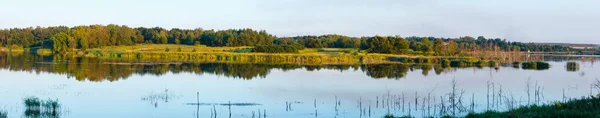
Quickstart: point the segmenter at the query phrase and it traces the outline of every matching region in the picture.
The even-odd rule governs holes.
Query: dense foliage
[[[149,44],[176,44],[195,45],[218,46],[254,46],[279,48],[281,46],[272,46],[273,44],[278,45],[300,45],[309,48],[352,48],[364,50],[374,53],[409,54],[440,55],[440,56],[453,55],[463,52],[478,51],[535,51],[546,52],[569,51],[570,49],[564,46],[537,45],[530,43],[511,42],[504,39],[489,39],[482,36],[475,38],[469,36],[457,38],[413,37],[387,36],[357,37],[353,37],[338,35],[307,36],[285,37],[277,37],[267,33],[266,31],[258,31],[250,29],[211,30],[195,29],[172,29],[168,30],[160,27],[148,28],[141,27],[135,28],[111,24],[106,26],[102,25],[78,26],[72,27],[60,26],[56,27],[16,28],[0,30],[0,46],[14,48],[24,48],[37,47],[49,49],[59,52],[69,51],[73,49],[86,49],[107,46],[131,45],[144,43]],[[263,52],[287,52],[283,51],[263,50]]]
[[[274,37],[264,31],[257,31],[250,29],[241,29],[221,30],[221,31],[197,29],[190,30],[176,29],[167,30],[159,27],[151,28],[131,28],[127,26],[109,25],[105,26],[101,25],[92,25],[88,26],[78,26],[70,28],[64,26],[56,27],[17,28],[0,30],[0,46],[7,46],[28,48],[32,47],[51,48],[59,52],[71,49],[84,49],[95,48],[105,46],[131,45],[144,43],[155,44],[183,44],[190,45],[203,44],[209,46],[247,46],[272,44]]]
[[[305,48],[304,47],[300,45],[258,45],[251,51],[255,52],[259,52],[274,53],[298,53],[300,49],[301,50]]]

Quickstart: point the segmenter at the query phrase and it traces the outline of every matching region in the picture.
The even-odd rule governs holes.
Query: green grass
[[[20,53],[25,52],[25,49],[21,48],[12,48],[14,49],[4,47],[0,47],[0,52],[7,52]]]
[[[89,49],[85,51],[71,52],[70,54],[89,57],[114,58],[130,60],[147,61],[172,61],[185,62],[189,61],[198,62],[257,62],[286,63],[324,64],[337,64],[342,63],[346,64],[351,63],[398,63],[390,58],[407,57],[411,57],[404,55],[380,54],[370,53],[361,53],[358,49],[340,48],[310,48],[301,50],[297,53],[269,53],[251,52],[252,47],[247,46],[241,47],[217,47],[195,46],[182,45],[160,44],[143,44],[145,45],[121,46],[110,46],[99,48]]]
[[[600,117],[600,98],[596,97],[591,98],[581,99],[565,102],[556,102],[552,104],[542,105],[538,106],[534,105],[521,107],[516,109],[507,111],[505,112],[489,111],[482,113],[471,113],[466,116],[466,118],[504,118],[508,117],[525,118],[585,118]]]
[[[38,51],[37,49],[35,53],[39,55],[49,55],[53,54],[53,51],[49,49],[38,49]]]
[[[507,111],[502,112],[496,111],[488,111],[481,113],[470,113],[463,117],[468,118],[596,118],[600,117],[600,97],[592,97],[590,98],[586,98],[573,100],[565,102],[555,102],[551,104],[541,105],[536,105],[524,106],[514,109]],[[398,117],[391,115],[387,115],[383,118],[414,118],[411,116],[406,116]],[[451,116],[441,116],[450,118]]]
[[[480,61],[480,59],[467,57],[449,57],[433,56],[411,55],[382,54],[376,53],[367,53],[358,49],[346,48],[308,48],[300,50],[296,53],[270,53],[252,52],[253,47],[249,46],[237,47],[213,47],[167,44],[139,44],[141,45],[123,46],[110,46],[99,48],[95,48],[82,51],[81,50],[67,53],[79,56],[130,60],[133,61],[147,61],[178,62],[239,62],[262,63],[291,63],[314,64],[357,64],[394,63],[423,64],[429,64],[442,63],[443,60],[451,60],[450,63],[443,63],[454,67],[470,67],[476,65],[489,66],[494,66],[498,63],[491,61]],[[474,63],[479,62],[478,65]]]

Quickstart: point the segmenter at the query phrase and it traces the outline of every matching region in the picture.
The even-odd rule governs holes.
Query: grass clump
[[[410,116],[406,115],[408,116],[403,116],[397,117],[393,115],[389,114],[387,115],[385,115],[384,118],[414,118],[416,117]]]
[[[24,99],[24,104],[26,108],[25,112],[25,116],[30,117],[40,118],[51,117],[51,118],[58,117],[59,113],[60,106],[61,106],[57,100],[40,100],[39,98],[35,97],[29,97]]]
[[[38,51],[37,49],[35,53],[39,55],[49,55],[53,54],[53,51],[49,49],[38,49]]]

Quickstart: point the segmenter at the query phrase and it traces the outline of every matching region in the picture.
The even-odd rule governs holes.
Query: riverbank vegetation
[[[540,104],[526,105],[518,107],[510,108],[506,111],[487,110],[487,111],[479,113],[475,113],[471,108],[470,113],[463,115],[447,115],[449,114],[436,117],[448,118],[460,117],[469,118],[551,118],[555,117],[562,118],[591,118],[600,117],[600,96],[596,95],[598,96],[593,96],[576,99],[566,100],[566,98],[562,99],[565,101],[558,101],[552,102],[545,104]],[[400,116],[396,116],[389,114],[384,116],[384,118],[416,118],[410,115]],[[504,102],[510,103],[513,102],[518,102],[511,98]],[[431,117],[435,117],[437,116],[429,116]]]
[[[585,98],[573,100],[565,102],[556,102],[552,104],[540,105],[535,105],[525,106],[515,109],[503,112],[493,111],[488,111],[481,113],[471,113],[465,116],[468,118],[492,118],[515,117],[539,118],[558,117],[577,117],[581,118],[590,117],[600,117],[600,97],[591,97],[589,98]]]
[[[235,62],[258,63],[293,63],[316,64],[364,64],[387,63],[431,64],[439,63],[442,60],[463,60],[478,61],[482,59],[466,57],[444,56],[415,56],[373,53],[362,52],[358,49],[338,48],[305,48],[293,53],[267,53],[255,51],[256,47],[249,46],[235,47],[211,47],[199,45],[199,46],[176,45],[170,44],[141,44],[143,45],[123,46],[110,46],[66,53],[68,55],[87,57],[94,57],[135,61],[173,62]],[[262,52],[268,49],[280,49],[278,48],[267,48],[259,46]],[[294,48],[292,45],[285,48]],[[288,49],[288,51],[298,49]]]

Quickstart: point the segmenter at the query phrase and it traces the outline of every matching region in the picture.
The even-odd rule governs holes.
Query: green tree
[[[428,52],[433,51],[432,46],[432,44],[430,42],[428,37],[424,37],[421,43],[422,43],[422,46],[419,47],[421,47],[421,51],[426,52]]]
[[[397,45],[398,49],[399,47],[398,52],[405,54],[409,53],[410,45],[408,40],[401,37],[399,37],[398,47]]]
[[[434,46],[434,51],[436,55],[444,55],[444,45],[442,39],[437,39]]]
[[[63,32],[57,34],[51,39],[53,43],[53,50],[59,52],[66,52],[68,48],[67,44],[67,40],[71,38],[70,36],[65,33],[61,33]]]

